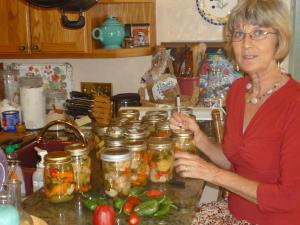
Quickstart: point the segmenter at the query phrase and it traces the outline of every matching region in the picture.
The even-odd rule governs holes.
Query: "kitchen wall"
[[[150,67],[151,63],[151,59],[150,55],[145,57],[137,57],[110,59],[65,59],[21,60],[4,60],[5,63],[16,62],[44,63],[45,62],[69,62],[73,67],[73,84],[74,90],[80,90],[80,81],[99,82],[109,82],[113,83],[113,94],[138,91],[140,78]],[[177,41],[222,41],[222,26],[218,26],[212,25],[203,20],[197,10],[196,4],[196,0],[157,0],[157,37],[158,43],[162,42]],[[288,61],[286,61],[283,66],[286,70]],[[291,0],[285,0],[289,6]]]

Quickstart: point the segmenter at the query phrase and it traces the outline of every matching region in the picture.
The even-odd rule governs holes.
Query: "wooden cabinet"
[[[155,0],[102,0],[85,13],[86,21],[86,26],[80,29],[72,29],[64,28],[60,22],[60,12],[56,9],[45,9],[29,5],[23,0],[0,0],[0,58],[59,58],[63,57],[82,58],[87,57],[91,58],[114,57],[124,57],[150,55],[156,44],[156,12]],[[146,23],[150,24],[150,46],[146,47],[125,48],[117,49],[104,49],[99,41],[94,40],[91,35],[93,28],[101,26],[106,19],[108,15],[112,15],[124,24],[139,24]],[[67,14],[71,20],[76,19],[78,15]]]

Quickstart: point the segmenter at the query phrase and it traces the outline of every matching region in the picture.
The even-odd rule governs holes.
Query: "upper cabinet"
[[[23,0],[0,0],[0,58],[54,58],[71,57],[75,58],[90,57],[100,58],[103,57],[121,57],[150,55],[156,44],[156,29],[155,0],[102,0],[94,6],[84,13],[86,18],[86,26],[80,29],[69,29],[62,26],[60,20],[61,15],[59,9],[45,9],[29,5]],[[128,48],[123,47],[119,49],[104,49],[101,41],[92,39],[92,30],[96,27],[100,27],[104,22],[109,14],[114,17],[124,24],[138,25],[149,24],[149,46]],[[78,14],[68,14],[69,20],[77,20]]]

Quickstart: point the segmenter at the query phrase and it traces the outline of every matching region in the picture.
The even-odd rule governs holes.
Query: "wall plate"
[[[89,82],[80,82],[81,90],[82,92],[97,95],[103,95],[111,97],[112,95],[112,83],[107,83]]]

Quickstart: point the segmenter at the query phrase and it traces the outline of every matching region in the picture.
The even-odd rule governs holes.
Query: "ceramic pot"
[[[109,15],[106,21],[99,27],[94,28],[92,32],[92,37],[96,40],[100,40],[103,44],[105,49],[116,49],[121,47],[121,44],[125,36],[125,32],[124,25],[121,23],[115,18],[110,15]]]

